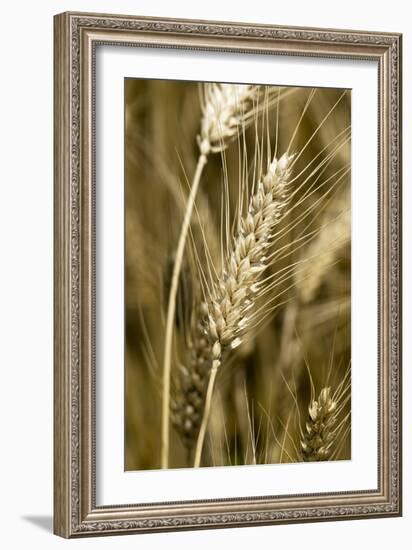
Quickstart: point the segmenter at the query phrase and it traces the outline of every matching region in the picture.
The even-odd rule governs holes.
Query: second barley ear
[[[308,410],[308,418],[306,424],[304,433],[300,444],[302,461],[309,462],[324,461],[329,460],[332,453],[335,441],[335,435],[334,430],[336,423],[336,416],[337,402],[331,394],[331,388],[327,387],[322,389],[317,400],[312,400],[309,405]]]

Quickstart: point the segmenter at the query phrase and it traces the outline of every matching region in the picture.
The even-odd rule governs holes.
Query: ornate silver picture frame
[[[54,16],[54,97],[55,113],[54,156],[54,270],[54,533],[67,538],[95,535],[155,532],[331,520],[397,516],[401,515],[401,238],[401,106],[402,38],[399,34],[201,21],[162,19],[131,16],[76,13],[65,13]],[[375,374],[377,445],[373,450],[376,460],[376,487],[355,487],[343,490],[297,491],[290,494],[230,494],[208,498],[170,496],[162,501],[135,493],[132,501],[103,503],[97,498],[100,476],[97,465],[102,448],[97,441],[99,375],[99,334],[96,329],[100,295],[96,290],[98,263],[96,256],[102,219],[98,222],[99,185],[96,162],[96,146],[99,111],[96,107],[96,91],[99,69],[96,65],[96,50],[104,46],[126,48],[138,54],[140,48],[190,53],[194,58],[202,52],[243,57],[263,56],[310,60],[315,64],[324,60],[343,62],[369,61],[376,65],[376,167],[376,246],[377,308],[369,314],[377,319],[376,360],[371,368]],[[266,466],[255,465],[251,468],[264,468],[267,476],[272,475]]]

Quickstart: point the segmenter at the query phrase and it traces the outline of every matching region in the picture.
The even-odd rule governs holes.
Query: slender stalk
[[[200,464],[205,436],[211,409],[211,405],[214,387],[218,368],[218,364],[215,364],[212,368],[210,374],[207,390],[205,401],[205,406],[201,424],[197,440],[195,453],[194,466],[196,468],[200,466]]]
[[[177,247],[170,288],[166,321],[165,346],[163,364],[162,414],[162,426],[161,467],[164,469],[168,468],[169,449],[170,413],[170,389],[171,367],[172,345],[173,327],[176,308],[176,298],[178,285],[187,237],[197,192],[199,185],[203,169],[207,161],[207,156],[202,153],[199,157],[186,207]]]

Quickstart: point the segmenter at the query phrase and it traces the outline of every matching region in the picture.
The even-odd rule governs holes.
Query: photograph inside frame
[[[344,89],[138,79],[126,78],[125,85],[125,470],[252,465],[351,460],[351,91]]]

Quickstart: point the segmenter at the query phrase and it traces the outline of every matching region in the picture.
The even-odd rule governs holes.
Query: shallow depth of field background
[[[350,174],[337,183],[332,175],[350,162],[349,142],[339,152],[318,183],[331,179],[317,190],[282,222],[285,227],[307,208],[314,205],[309,216],[282,237],[279,246],[290,246],[291,254],[270,268],[273,273],[296,262],[296,272],[276,292],[283,292],[274,302],[278,307],[256,337],[245,340],[220,369],[205,448],[204,465],[216,466],[242,464],[299,461],[300,428],[304,429],[310,398],[310,371],[317,393],[328,384],[334,390],[345,377],[350,380],[350,231]],[[184,200],[198,157],[197,137],[201,115],[197,83],[127,79],[125,84],[126,170],[125,196],[126,220],[126,280],[125,291],[126,349],[125,466],[127,470],[154,469],[160,467],[161,369],[163,352],[164,322],[173,257],[184,210]],[[215,154],[210,156],[202,178],[197,204],[210,249],[219,251],[222,171],[222,156]],[[349,92],[310,143],[296,164],[293,175],[298,173],[350,123],[350,96]],[[292,150],[299,151],[340,96],[343,90],[318,89],[301,123]],[[302,88],[282,100],[279,107],[278,158],[286,149],[310,91]],[[182,330],[187,312],[186,305],[197,291],[189,267],[184,265],[178,300],[176,335]],[[235,140],[225,153],[233,207],[236,200],[239,154]],[[186,467],[190,465],[178,434],[171,428],[170,467]],[[350,459],[350,404],[349,400],[342,416],[346,417],[347,429],[342,433],[335,459]],[[303,247],[295,245],[299,236],[313,230],[319,230]],[[247,150],[254,154],[254,127],[246,131]],[[276,113],[274,108],[270,113],[272,143],[274,139]],[[196,221],[192,232],[202,248]],[[307,187],[292,200],[298,202]]]

